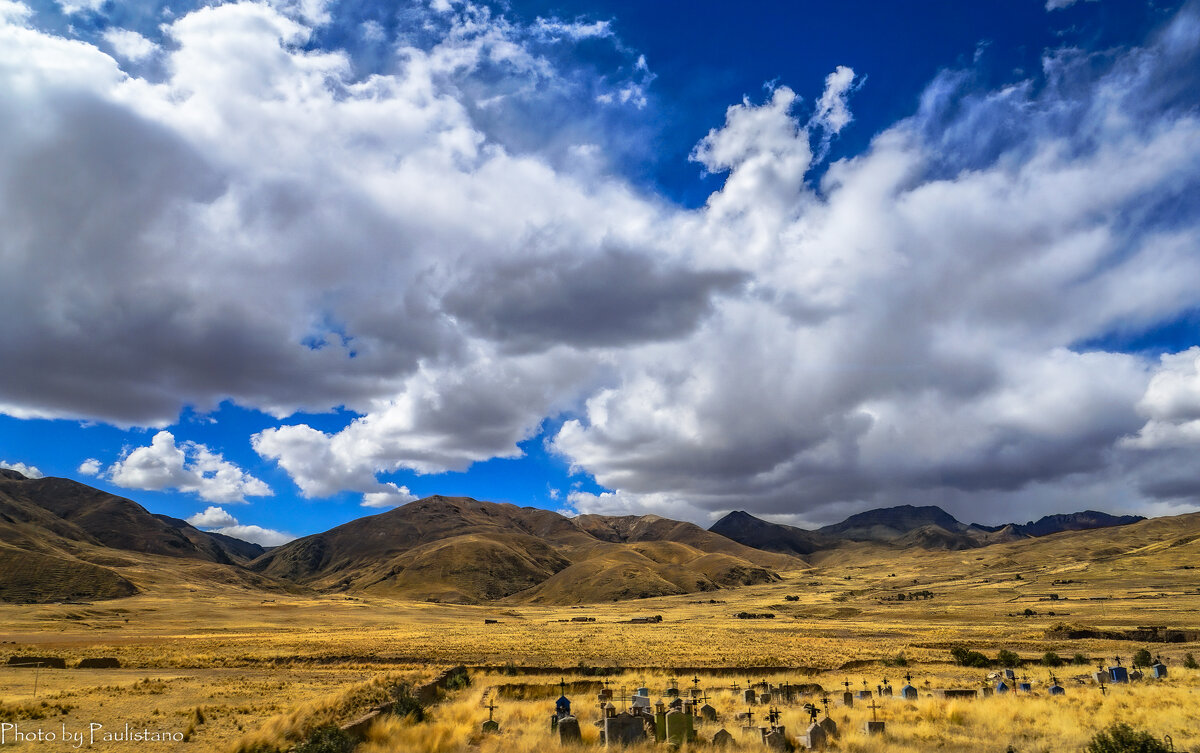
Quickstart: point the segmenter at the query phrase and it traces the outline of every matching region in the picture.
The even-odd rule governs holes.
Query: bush
[[[1062,658],[1054,652],[1047,652],[1042,656],[1041,665],[1049,667],[1060,667],[1064,662]]]
[[[460,667],[452,670],[446,681],[445,686],[446,691],[453,691],[465,688],[470,685],[470,676],[465,668]]]
[[[909,662],[902,652],[892,657],[887,657],[883,659],[883,663],[885,666],[896,667],[905,667],[909,666]]]
[[[1168,748],[1160,741],[1148,732],[1137,730],[1124,723],[1118,722],[1096,734],[1085,749],[1085,753],[1168,753]]]
[[[997,662],[1004,667],[1011,668],[1019,666],[1021,662],[1020,657],[1015,653],[1006,649],[1002,649],[997,656]]]
[[[351,736],[334,725],[330,724],[317,728],[309,738],[294,749],[296,753],[351,753],[355,745],[355,741]]]
[[[956,646],[951,649],[951,655],[955,662],[961,666],[979,668],[986,668],[991,666],[992,662],[986,656],[979,652],[967,649],[960,646]]]
[[[1072,663],[1077,666],[1085,666],[1091,663],[1087,657],[1080,653],[1076,653],[1072,659]]]
[[[412,693],[411,688],[406,684],[400,684],[393,691],[393,698],[394,702],[392,712],[399,717],[411,716],[414,722],[424,722],[427,715],[424,707]]]
[[[1183,666],[1188,669],[1196,669],[1200,668],[1200,664],[1198,664],[1195,658],[1192,653],[1186,653],[1185,656]]]
[[[1133,658],[1133,665],[1136,667],[1150,667],[1154,662],[1153,657],[1147,649],[1143,648],[1136,652]]]

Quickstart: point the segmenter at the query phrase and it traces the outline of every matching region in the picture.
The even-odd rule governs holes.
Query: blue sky
[[[575,512],[664,515],[706,524],[733,508],[800,525],[826,524],[867,507],[938,503],[964,520],[992,523],[1085,508],[1156,515],[1198,510],[1200,416],[1200,163],[1199,7],[1193,2],[977,2],[725,3],[521,2],[499,5],[448,0],[392,4],[307,0],[219,3],[0,0],[0,165],[0,315],[0,462],[81,480],[209,528],[275,544],[430,494],[463,495]]]

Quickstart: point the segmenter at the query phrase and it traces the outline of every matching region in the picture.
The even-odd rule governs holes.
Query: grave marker
[[[714,734],[712,741],[712,746],[719,748],[724,748],[730,746],[733,742],[733,738],[732,734],[722,728],[718,732]]]

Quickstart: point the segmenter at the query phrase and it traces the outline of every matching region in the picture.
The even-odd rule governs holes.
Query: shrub
[[[1084,666],[1088,665],[1091,661],[1087,657],[1080,653],[1076,653],[1072,659],[1072,663],[1077,666]]]
[[[1198,664],[1195,658],[1192,653],[1186,653],[1185,656],[1183,666],[1189,669],[1196,669],[1200,668],[1200,664]]]
[[[1135,729],[1124,723],[1117,722],[1095,735],[1085,749],[1085,753],[1167,753],[1168,749],[1164,744],[1148,732]]]
[[[1042,665],[1049,667],[1060,667],[1064,662],[1062,658],[1054,652],[1046,652],[1043,656],[1041,661]]]
[[[1143,648],[1136,652],[1133,658],[1133,665],[1136,667],[1150,667],[1154,662],[1153,657],[1147,649]]]
[[[985,668],[991,666],[992,662],[986,656],[979,652],[967,649],[960,646],[956,646],[951,649],[951,655],[955,662],[962,666],[978,668]]]
[[[470,685],[470,676],[465,668],[460,667],[452,670],[446,681],[445,686],[446,691],[453,691],[465,688]]]
[[[329,724],[316,729],[309,738],[294,749],[296,753],[351,753],[355,745],[355,740],[348,734],[340,729],[335,725]]]
[[[902,651],[893,657],[887,657],[883,659],[883,664],[886,666],[899,667],[905,667],[909,666],[909,662]]]
[[[1020,657],[1015,653],[1006,649],[1002,649],[997,656],[997,661],[1001,666],[1010,668],[1017,667],[1021,662]]]
[[[425,720],[427,715],[424,707],[413,694],[408,684],[402,684],[395,687],[393,691],[393,713],[398,716],[411,716],[414,722],[421,722]]]

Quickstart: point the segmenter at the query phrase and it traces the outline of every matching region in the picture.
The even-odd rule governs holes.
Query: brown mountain
[[[112,570],[113,564],[130,565],[142,560],[120,556],[120,552],[192,562],[209,563],[236,567],[265,551],[256,545],[205,533],[178,519],[152,514],[133,501],[63,478],[30,479],[11,469],[0,469],[0,600],[21,602],[110,598],[135,594],[139,588],[127,577]],[[246,573],[250,583],[266,583],[262,578]]]
[[[464,602],[502,599],[551,603],[578,603],[695,592],[778,579],[775,570],[799,565],[796,559],[752,549],[694,525],[652,516],[634,517],[580,516],[572,520],[552,511],[459,498],[434,496],[280,546],[254,561],[249,567],[262,574],[328,590],[358,590],[402,596]]]
[[[743,511],[733,511],[715,523],[709,530],[745,545],[768,551],[799,555],[809,555],[819,550],[837,546],[841,541],[835,537],[818,532],[781,524],[771,523],[760,519]]]

